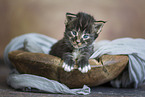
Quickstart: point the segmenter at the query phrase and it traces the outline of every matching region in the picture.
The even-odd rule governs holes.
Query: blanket
[[[57,42],[57,40],[47,36],[41,34],[35,33],[28,33],[30,34],[25,34],[17,37],[11,40],[9,44],[6,47],[4,53],[4,58],[5,64],[9,66],[11,70],[11,72],[7,80],[7,83],[12,87],[16,89],[21,89],[25,87],[34,88],[44,91],[44,92],[53,93],[71,94],[78,95],[86,95],[90,93],[91,93],[90,88],[87,86],[85,84],[83,88],[75,89],[70,89],[65,85],[53,80],[52,80],[42,77],[34,75],[26,74],[19,74],[19,73],[12,65],[9,59],[8,58],[8,53],[15,50],[22,49],[30,52],[39,53],[43,53],[48,54],[52,45]],[[100,41],[94,43],[94,51],[95,51],[90,58],[98,58],[103,55],[105,54],[112,55],[128,55],[129,59],[129,62],[127,68],[125,69],[121,75],[120,75],[115,79],[111,81],[110,82],[113,87],[118,87],[116,88],[125,87],[132,87],[136,88],[142,85],[145,79],[145,39],[141,39],[123,38],[119,38],[121,39],[116,39],[111,41],[107,40]]]

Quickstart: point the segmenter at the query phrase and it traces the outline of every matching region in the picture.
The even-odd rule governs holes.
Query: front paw
[[[64,61],[62,67],[63,67],[65,71],[69,72],[73,70],[74,68],[74,63],[76,63],[72,60],[68,60],[70,61]]]
[[[82,72],[83,73],[87,73],[90,69],[91,71],[91,67],[88,61],[89,60],[83,59],[82,59],[78,61],[78,70]]]

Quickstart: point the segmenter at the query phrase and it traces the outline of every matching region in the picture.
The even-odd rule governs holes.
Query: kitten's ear
[[[68,13],[66,13],[66,17],[65,24],[66,24],[75,19],[76,18],[76,14]]]
[[[94,21],[94,29],[96,34],[99,34],[101,32],[102,28],[106,22],[107,21]]]

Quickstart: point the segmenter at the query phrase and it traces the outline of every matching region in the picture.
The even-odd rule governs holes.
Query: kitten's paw
[[[91,71],[91,67],[89,63],[87,62],[89,61],[84,60],[80,60],[78,63],[79,68],[77,69],[83,73],[87,73],[90,69]]]
[[[63,63],[62,67],[63,67],[65,71],[69,72],[73,70],[74,68],[74,66],[73,65],[69,65],[64,62]]]
[[[91,67],[89,63],[88,65],[85,66],[81,68],[82,67],[80,67],[77,69],[83,73],[87,73],[90,69],[91,71]]]

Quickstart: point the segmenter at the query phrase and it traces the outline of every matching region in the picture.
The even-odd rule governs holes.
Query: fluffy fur
[[[49,54],[62,58],[64,61],[63,66],[64,70],[69,72],[73,70],[74,68],[74,64],[77,64],[78,66],[78,70],[79,70],[83,73],[89,72],[87,71],[91,69],[89,62],[88,63],[89,58],[93,52],[93,46],[92,44],[96,38],[97,38],[99,33],[101,32],[101,28],[102,28],[105,22],[103,21],[96,21],[93,16],[90,15],[86,13],[78,12],[80,13],[74,14],[70,13],[66,13],[66,20],[65,24],[66,28],[65,27],[64,37],[55,44],[53,45]]]

